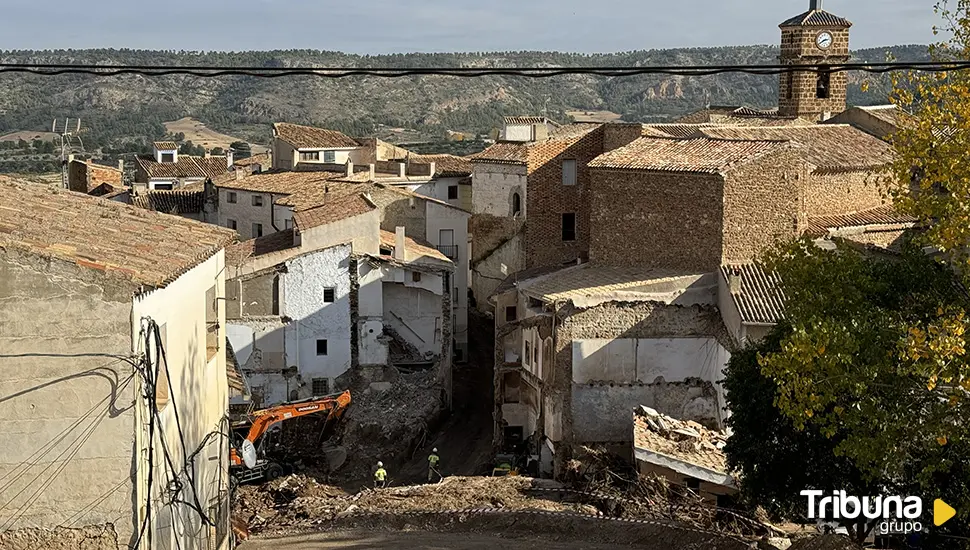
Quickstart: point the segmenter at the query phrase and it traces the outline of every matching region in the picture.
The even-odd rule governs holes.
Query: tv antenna
[[[72,143],[72,139],[80,145],[80,151],[84,151],[84,146],[83,141],[80,136],[82,132],[81,118],[65,118],[63,119],[54,119],[52,126],[52,132],[56,134],[60,140],[61,152],[61,165],[62,187],[68,189],[68,155],[74,152],[76,146]]]

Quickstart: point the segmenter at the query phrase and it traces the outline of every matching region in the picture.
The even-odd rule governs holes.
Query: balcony
[[[456,261],[458,257],[458,245],[439,245],[435,248],[440,252],[450,259]]]

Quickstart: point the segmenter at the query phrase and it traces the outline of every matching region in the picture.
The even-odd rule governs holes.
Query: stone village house
[[[99,527],[106,544],[116,535],[119,550],[135,542],[145,517],[151,517],[145,531],[154,549],[228,549],[229,499],[227,441],[223,436],[229,396],[225,349],[224,248],[236,238],[232,231],[76,193],[0,179],[0,299],[6,304],[0,311],[0,373],[5,396],[0,405],[0,475],[8,482],[0,522],[14,530],[49,529],[65,525]],[[171,377],[159,378],[155,400],[158,412],[154,420],[146,396],[142,352],[159,364],[157,352],[145,349],[142,331],[148,318],[158,324],[167,361],[158,367]],[[213,525],[205,524],[196,507],[205,513]],[[167,466],[165,453],[172,458],[176,472]],[[39,535],[24,531],[24,541]],[[184,437],[175,429],[176,414]],[[56,536],[73,537],[66,529]]]
[[[454,262],[436,248],[406,235],[406,225],[398,225],[393,233],[381,230],[383,212],[370,195],[359,190],[295,214],[293,228],[241,243],[230,249],[228,293],[229,336],[237,358],[249,382],[256,406],[321,395],[345,389],[361,379],[371,383],[384,381],[385,366],[402,362],[425,363],[435,369],[445,390],[445,401],[450,404]]]
[[[154,142],[152,156],[137,156],[134,183],[133,187],[137,190],[174,190],[193,184],[201,184],[210,179],[218,179],[229,173],[233,166],[233,158],[231,150],[226,156],[208,156],[200,157],[179,153],[177,142]]]

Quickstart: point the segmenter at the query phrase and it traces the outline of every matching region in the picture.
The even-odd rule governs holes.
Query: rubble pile
[[[322,484],[306,476],[294,475],[261,486],[242,486],[237,491],[234,504],[233,516],[248,523],[249,531],[255,534],[283,534],[321,528],[336,520],[375,514],[402,514],[414,512],[439,512],[472,508],[498,508],[510,510],[528,510],[561,511],[586,514],[596,514],[598,510],[591,506],[530,497],[526,490],[532,487],[533,480],[521,477],[475,478],[451,477],[438,484],[384,489],[367,489],[352,495],[338,488]]]
[[[727,434],[709,429],[694,421],[683,421],[664,415],[649,407],[641,406],[636,410],[634,422],[636,446],[684,460],[721,472],[727,472],[726,460],[723,450],[728,438]]]
[[[397,464],[410,459],[414,449],[422,445],[429,432],[429,424],[437,420],[445,410],[441,398],[441,388],[436,382],[434,373],[429,371],[403,374],[385,390],[370,388],[354,393],[354,401],[343,417],[341,445],[347,450],[348,461],[338,473],[341,478],[369,481],[378,459],[388,465]],[[394,482],[394,470],[390,469],[390,482]]]

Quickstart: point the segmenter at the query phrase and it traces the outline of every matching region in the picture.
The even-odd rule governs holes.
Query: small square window
[[[327,163],[335,163],[335,151],[324,151],[324,162]]]
[[[254,195],[252,198],[252,205],[258,207],[262,207],[263,205],[263,197],[260,195]]]
[[[174,163],[174,153],[162,153],[161,156],[161,162],[164,163]]]
[[[506,322],[514,322],[517,318],[517,306],[507,306],[505,312],[505,318]]]
[[[562,241],[576,241],[576,217],[574,213],[564,213],[562,216]]]
[[[236,192],[228,192],[227,195],[227,202],[233,204],[237,203],[237,196]]]
[[[324,303],[331,303],[335,302],[335,288],[324,288]]]
[[[312,392],[314,397],[323,396],[330,394],[330,380],[327,378],[312,378]]]
[[[457,200],[459,197],[459,187],[456,185],[448,186],[448,196],[447,194],[449,200]]]
[[[237,229],[237,223],[235,220],[231,219],[227,219],[226,223],[228,228],[235,230]]]
[[[328,340],[324,339],[317,339],[316,342],[316,356],[326,356],[328,353]]]
[[[254,238],[261,237],[263,234],[263,229],[262,224],[257,223],[253,223],[255,224],[252,224],[252,237]]]
[[[422,274],[419,272],[412,272],[412,281],[415,282],[420,282],[422,279]]]

